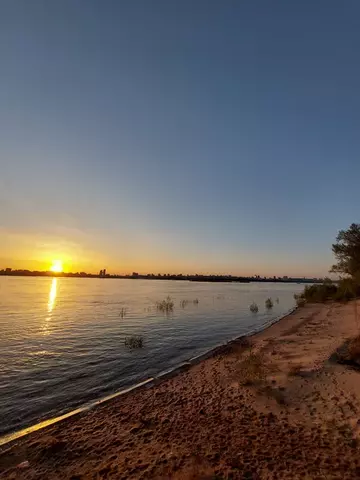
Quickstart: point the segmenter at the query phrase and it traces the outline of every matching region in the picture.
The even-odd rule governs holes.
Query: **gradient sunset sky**
[[[106,267],[110,273],[143,272],[219,273],[277,275],[325,275],[332,262],[331,245],[338,230],[360,220],[360,2],[356,0],[279,1],[145,0],[94,1],[88,0],[2,0],[0,10],[0,267],[47,269],[54,259],[61,259],[69,271],[95,271]]]

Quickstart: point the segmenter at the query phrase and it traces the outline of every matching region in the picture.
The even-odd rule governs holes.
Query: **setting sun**
[[[58,260],[54,260],[50,268],[50,271],[55,273],[59,273],[63,272],[63,266],[62,261]]]

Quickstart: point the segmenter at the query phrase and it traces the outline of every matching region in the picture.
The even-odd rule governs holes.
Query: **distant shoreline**
[[[143,275],[139,274],[127,275],[113,275],[107,274],[102,276],[94,274],[89,274],[84,272],[78,273],[61,273],[33,271],[12,271],[0,270],[0,276],[17,277],[41,277],[64,278],[90,278],[113,279],[148,280],[164,280],[183,281],[198,282],[221,283],[305,283],[322,283],[324,279],[314,278],[278,277],[245,277],[214,275],[173,275],[169,274],[163,275],[157,275],[149,274]]]

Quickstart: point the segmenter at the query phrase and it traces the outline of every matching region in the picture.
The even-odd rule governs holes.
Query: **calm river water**
[[[282,315],[294,306],[293,294],[302,290],[304,286],[296,284],[253,283],[246,284],[200,283],[179,281],[49,278],[0,277],[0,434],[8,433],[57,415],[153,376],[234,337],[248,333]],[[174,300],[174,311],[169,317],[156,310],[155,304],[168,296]],[[145,343],[143,349],[129,350],[125,345],[125,336],[142,335]],[[275,300],[272,311],[265,310],[265,301],[269,296]],[[254,301],[259,304],[259,312],[253,315],[248,306]],[[121,316],[122,308],[126,309],[125,316]],[[181,300],[189,300],[188,304],[181,304]]]

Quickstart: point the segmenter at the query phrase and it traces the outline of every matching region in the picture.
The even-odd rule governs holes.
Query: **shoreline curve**
[[[165,380],[175,376],[179,373],[211,357],[220,353],[225,348],[232,344],[237,342],[241,339],[250,338],[258,334],[263,332],[270,327],[291,315],[299,308],[295,306],[282,315],[278,316],[244,335],[237,336],[183,362],[167,370],[162,370],[155,376],[144,380],[122,390],[118,391],[94,401],[85,404],[60,416],[53,417],[38,423],[11,433],[6,434],[0,437],[0,448],[8,444],[47,427],[64,421],[67,419],[77,416],[114,399],[137,391],[144,388],[150,388]]]

